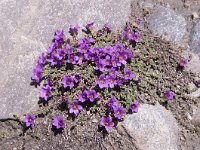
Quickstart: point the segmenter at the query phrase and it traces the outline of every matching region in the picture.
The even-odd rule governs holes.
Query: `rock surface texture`
[[[138,113],[129,115],[125,117],[125,119],[123,123],[123,125],[127,130],[135,141],[135,143],[138,147],[139,149],[144,150],[178,150],[178,126],[176,121],[172,114],[162,106],[158,104],[157,103],[154,107],[153,105],[144,104],[143,106],[142,104]]]
[[[200,102],[194,110],[193,108],[193,112],[192,123],[197,126],[200,127]]]
[[[150,15],[148,19],[149,25],[150,30],[152,30],[153,34],[164,37],[166,39],[172,42],[173,43],[180,45],[183,44],[184,34],[185,36],[186,30],[186,22],[184,18],[182,16],[171,9],[167,7],[159,6],[161,5],[156,5],[154,9],[152,14]]]
[[[199,68],[200,62],[200,58],[197,53],[196,53],[192,51],[188,51],[190,52],[186,52],[188,56],[189,55],[192,57],[190,61],[189,62],[188,66],[186,68],[187,71],[195,73],[200,73],[200,66]]]
[[[89,22],[93,21],[98,22],[98,26],[102,26],[104,23],[108,23],[115,28],[119,28],[123,26],[128,19],[130,12],[131,0],[107,0],[109,1],[101,0],[60,0],[54,1],[48,0],[44,1],[36,0],[2,0],[0,3],[0,20],[1,24],[0,29],[1,36],[0,45],[0,88],[0,119],[12,117],[12,114],[22,114],[32,110],[36,110],[39,92],[39,89],[30,86],[30,82],[31,72],[34,67],[36,60],[40,53],[46,49],[50,43],[56,29],[63,28],[67,31],[70,24],[75,24],[84,25]]]
[[[200,55],[200,20],[195,26],[193,29],[191,39],[190,46],[192,50]]]
[[[190,50],[192,50],[188,53],[192,56],[192,59],[191,59],[189,64],[187,68],[187,70],[195,73],[200,73],[200,21],[198,21],[194,27],[191,32],[191,36],[189,46],[190,44]]]

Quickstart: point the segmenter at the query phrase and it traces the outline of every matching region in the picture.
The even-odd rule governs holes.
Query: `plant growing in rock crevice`
[[[123,35],[117,35],[112,32],[112,28],[108,25],[105,25],[102,30],[95,31],[91,29],[95,23],[90,23],[85,26],[86,32],[86,37],[79,39],[77,38],[79,26],[78,25],[70,26],[70,33],[73,38],[71,39],[66,37],[63,30],[57,30],[55,33],[54,38],[46,54],[42,53],[33,72],[32,80],[39,85],[43,79],[44,80],[44,84],[41,90],[40,96],[42,100],[47,102],[52,99],[53,96],[58,96],[65,97],[65,102],[68,103],[66,110],[71,114],[78,115],[84,107],[93,107],[100,109],[100,113],[106,115],[101,117],[111,116],[116,120],[121,120],[126,112],[130,109],[130,104],[135,100],[130,97],[128,101],[124,96],[127,95],[137,94],[135,93],[124,93],[126,89],[130,89],[132,84],[137,84],[138,80],[138,75],[131,70],[132,59],[134,59],[134,53],[132,49],[140,41],[140,35],[127,25],[124,31]],[[110,97],[115,97],[115,105],[112,105],[112,110],[108,105]]]
[[[94,24],[93,22],[86,25],[84,31],[86,34],[84,38],[78,39],[78,31],[80,27],[77,25],[70,26],[70,33],[73,37],[68,39],[65,35],[63,30],[58,30],[56,31],[52,42],[46,53],[42,53],[33,72],[32,80],[38,85],[43,84],[40,95],[41,100],[45,104],[52,101],[53,104],[51,109],[56,109],[61,112],[65,109],[64,118],[77,117],[84,110],[92,112],[103,118],[99,126],[105,127],[107,131],[119,121],[121,121],[126,113],[133,113],[138,112],[139,103],[138,102],[141,92],[141,88],[145,89],[152,85],[155,85],[154,81],[146,79],[145,73],[149,73],[149,66],[152,67],[152,72],[153,78],[160,78],[160,72],[153,72],[157,66],[156,63],[159,58],[155,55],[149,56],[154,52],[159,52],[154,49],[152,50],[142,51],[143,46],[147,46],[145,42],[141,39],[141,35],[138,33],[136,28],[129,22],[124,29],[123,33],[115,33],[109,25],[105,25],[102,29],[95,31],[93,28]],[[163,98],[171,100],[174,98],[174,94],[171,90],[166,91],[169,86],[162,88]],[[59,128],[65,128],[64,123],[60,124],[57,118],[54,118],[53,125]],[[185,62],[182,66],[182,60],[180,66],[185,67]],[[179,64],[176,61],[174,68]],[[62,98],[62,102],[58,100]],[[141,52],[138,51],[140,47]],[[148,66],[145,68],[144,65]]]

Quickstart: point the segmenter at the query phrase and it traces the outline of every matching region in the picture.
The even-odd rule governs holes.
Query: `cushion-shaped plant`
[[[170,58],[170,60],[166,60],[166,57],[170,55],[170,52],[165,50],[164,51],[154,48],[160,43],[156,43],[155,40],[147,39],[145,35],[139,34],[139,30],[133,25],[135,24],[127,23],[127,24],[122,32],[116,32],[107,24],[101,29],[97,31],[94,30],[94,22],[91,23],[87,24],[83,30],[86,35],[82,38],[78,38],[79,26],[75,25],[70,26],[69,32],[72,37],[67,37],[64,32],[64,30],[57,30],[47,52],[40,55],[36,66],[33,70],[32,81],[37,85],[42,85],[40,96],[41,100],[44,104],[51,103],[48,109],[43,108],[48,112],[52,112],[52,109],[56,109],[57,113],[65,111],[63,119],[60,119],[62,124],[54,120],[54,125],[64,128],[64,120],[70,117],[74,117],[79,118],[82,112],[88,111],[102,118],[100,125],[100,127],[104,127],[108,132],[110,128],[117,124],[117,122],[123,120],[124,115],[128,113],[137,113],[140,105],[139,102],[143,102],[144,93],[148,102],[149,94],[151,97],[151,101],[156,101],[171,100],[176,98],[176,92],[173,85],[176,83],[168,84],[168,81],[163,81],[163,76],[167,74],[165,69],[171,68],[176,69],[182,59],[179,55],[174,54],[174,58]],[[163,63],[170,63],[170,66],[166,64],[166,68],[162,68]],[[158,88],[161,84],[163,87]]]

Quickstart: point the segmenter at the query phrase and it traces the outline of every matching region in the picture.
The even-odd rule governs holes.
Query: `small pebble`
[[[193,12],[192,15],[192,19],[194,20],[199,18],[199,15],[195,12]]]
[[[187,112],[187,116],[189,120],[192,120],[192,116],[188,113]]]
[[[94,123],[98,123],[98,120],[96,118],[91,121]]]

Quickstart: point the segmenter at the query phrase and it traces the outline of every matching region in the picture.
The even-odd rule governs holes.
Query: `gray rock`
[[[196,108],[195,106],[193,109],[192,123],[196,126],[200,127],[200,100],[199,103]]]
[[[190,94],[188,95],[195,98],[196,98],[200,97],[200,88]]]
[[[188,87],[189,91],[193,92],[194,90],[195,92],[196,86],[192,81],[191,83],[189,83]]]
[[[155,4],[151,1],[153,0],[147,0],[149,1],[144,0],[140,0],[142,1],[139,1],[139,6],[142,8],[147,9],[151,9],[149,10],[153,9],[154,5]]]
[[[102,24],[108,23],[115,28],[119,28],[123,26],[128,19],[130,14],[131,0],[108,0],[110,1],[100,0],[58,0],[54,1],[50,0],[43,1],[37,0],[1,0],[0,5],[0,20],[1,24],[0,29],[1,36],[0,43],[0,85],[0,119],[12,117],[12,114],[23,114],[37,109],[37,103],[40,90],[30,86],[30,79],[32,70],[36,63],[37,58],[41,52],[48,48],[53,36],[55,30],[57,29],[64,28],[67,32],[70,24],[75,24],[84,25],[89,22],[93,21],[97,22],[97,26],[100,27],[104,25]]]
[[[177,150],[178,148],[178,127],[177,123],[172,114],[168,111],[162,106],[158,104],[154,105],[156,106],[151,105],[145,104],[140,106],[139,112],[134,114],[128,115],[125,119],[123,123],[123,125],[135,141],[134,143],[140,148],[138,149],[147,150]]]
[[[153,34],[160,36],[172,42],[173,43],[180,45],[184,44],[184,36],[186,32],[186,22],[184,18],[179,14],[178,14],[170,8],[157,5],[154,9],[153,13],[152,13],[148,19],[149,23],[149,27],[151,31],[152,29]]]
[[[192,32],[192,38],[191,36],[190,46],[192,49],[193,51],[194,49],[194,52],[199,54],[200,56],[200,20],[195,26]]]
[[[200,66],[199,68],[200,60],[200,56],[199,56],[195,53],[191,51],[189,51],[188,54],[189,55],[191,56],[191,60],[189,62],[187,67],[186,68],[187,71],[195,73],[200,73]]]

